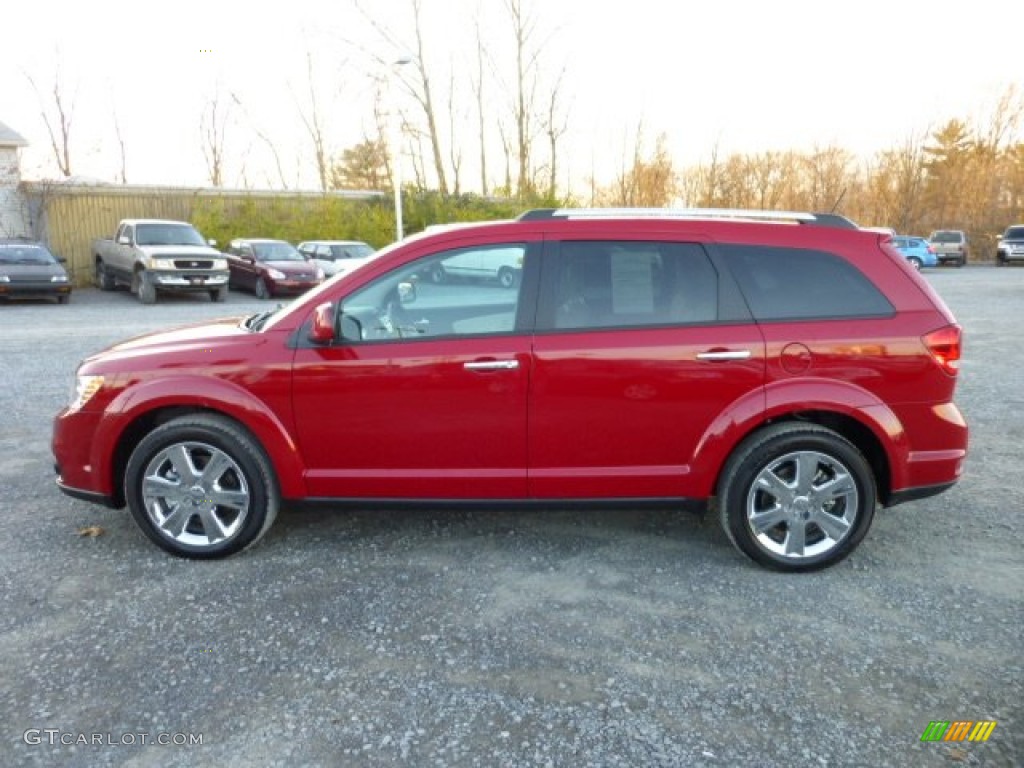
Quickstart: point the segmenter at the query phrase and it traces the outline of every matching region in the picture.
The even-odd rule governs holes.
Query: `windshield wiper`
[[[278,310],[274,309],[255,314],[247,318],[243,323],[244,327],[254,332],[261,330],[266,321]]]

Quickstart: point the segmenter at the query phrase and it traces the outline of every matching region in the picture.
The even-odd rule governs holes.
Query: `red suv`
[[[363,269],[327,282],[283,309],[135,338],[86,359],[78,370],[75,401],[56,416],[53,443],[59,487],[70,495],[129,509],[142,529],[158,546],[181,557],[212,558],[233,554],[260,539],[281,507],[302,501],[435,504],[529,502],[546,505],[611,500],[626,505],[713,499],[726,534],[740,550],[763,565],[796,572],[831,565],[849,554],[867,534],[877,504],[887,506],[940,493],[958,481],[966,454],[967,426],[953,401],[962,333],[949,309],[884,236],[859,230],[839,216],[744,211],[543,210],[526,213],[519,220],[434,231],[393,244]],[[514,250],[521,256],[522,273],[512,290],[494,281],[465,278],[436,283],[420,277],[473,254]]]

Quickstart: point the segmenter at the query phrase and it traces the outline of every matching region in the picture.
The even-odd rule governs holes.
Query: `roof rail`
[[[557,218],[580,219],[676,219],[689,220],[712,219],[732,219],[754,221],[784,222],[858,229],[854,223],[841,215],[830,213],[816,213],[746,209],[704,208],[568,208],[549,209],[535,209],[525,212],[518,217],[518,221],[531,221]]]

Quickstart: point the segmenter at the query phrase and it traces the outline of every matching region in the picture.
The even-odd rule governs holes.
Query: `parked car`
[[[1010,263],[1024,261],[1024,224],[1019,224],[1008,227],[1000,239],[997,248],[997,266],[1005,266]]]
[[[212,301],[224,301],[227,295],[229,275],[226,261],[215,247],[215,241],[207,240],[189,223],[180,221],[145,219],[124,219],[120,223],[113,238],[100,238],[93,241],[92,248],[95,282],[101,290],[110,291],[121,285],[128,286],[142,304],[154,304],[162,293],[208,293]]]
[[[966,458],[968,427],[953,400],[961,351],[961,328],[941,298],[886,240],[830,215],[752,211],[540,210],[514,220],[422,233],[388,246],[368,265],[273,311],[134,338],[88,358],[78,367],[73,401],[54,418],[53,447],[58,486],[69,495],[128,509],[154,544],[180,557],[217,558],[241,551],[262,537],[283,505],[310,502],[388,509],[400,504],[607,504],[710,502],[734,546],[762,565],[795,572],[830,566],[850,554],[868,533],[876,508],[933,496],[958,482]],[[509,259],[515,253],[524,276],[512,289],[479,279],[436,283],[417,277],[477,258]]]
[[[20,298],[52,297],[64,305],[70,301],[72,286],[61,259],[56,258],[43,243],[27,239],[13,238],[0,239],[0,299]]]
[[[957,267],[962,267],[967,263],[969,254],[968,238],[964,231],[954,230],[938,230],[931,233],[929,243],[933,246],[935,254],[939,264],[951,264]]]
[[[306,258],[314,262],[323,270],[325,275],[329,277],[341,272],[348,272],[369,260],[374,255],[374,248],[365,242],[357,241],[331,240],[321,240],[319,241],[306,241],[299,244],[297,248]]]
[[[471,249],[450,259],[436,263],[426,272],[426,278],[435,283],[441,283],[456,278],[463,278],[477,280],[494,281],[506,288],[513,288],[517,286],[522,275],[523,254],[520,248],[507,248],[503,249],[491,249],[483,251]]]
[[[226,254],[230,275],[230,286],[253,291],[258,298],[265,299],[281,295],[295,295],[308,290],[324,280],[324,272],[318,266],[307,261],[295,247],[283,240],[261,239],[235,239],[230,242]]]
[[[934,267],[939,263],[933,246],[923,237],[897,235],[892,237],[893,246],[899,250],[913,267],[919,270],[923,267]]]

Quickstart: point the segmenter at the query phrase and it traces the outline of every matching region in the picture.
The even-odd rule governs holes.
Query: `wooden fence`
[[[22,182],[19,189],[28,202],[32,232],[34,236],[46,242],[54,253],[66,259],[68,271],[77,287],[91,284],[93,276],[93,262],[92,243],[95,238],[112,237],[120,220],[126,218],[149,218],[191,221],[196,201],[205,197],[225,198],[229,201],[271,207],[275,201],[283,199],[321,199],[324,195],[319,192],[279,192],[198,188],[98,185],[44,182]],[[332,192],[331,196],[353,199],[366,199],[380,195],[373,192]]]

